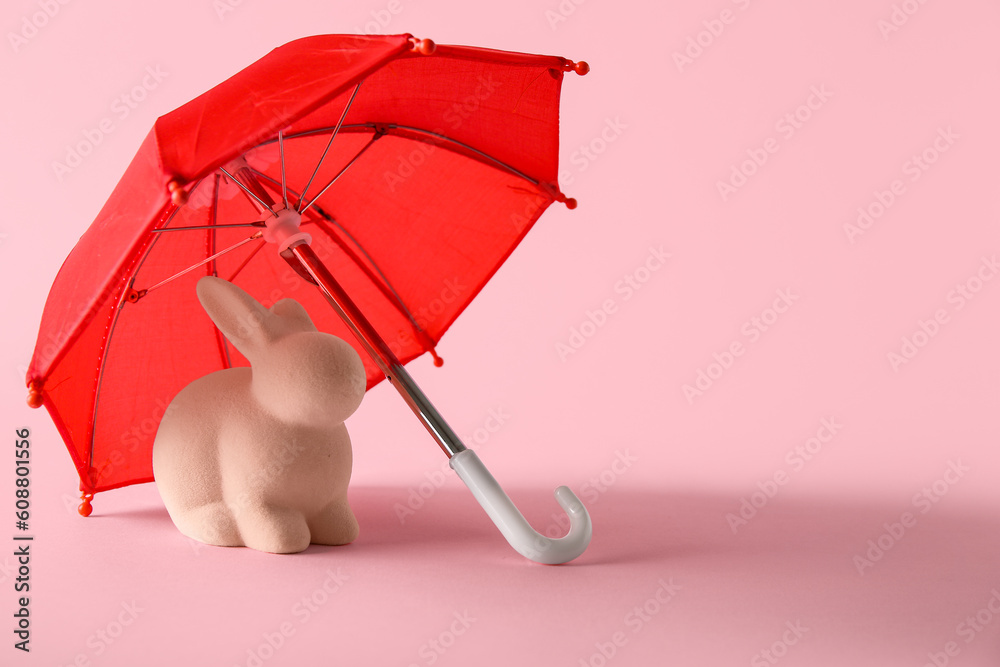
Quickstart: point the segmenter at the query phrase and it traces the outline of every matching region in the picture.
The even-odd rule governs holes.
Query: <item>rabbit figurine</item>
[[[346,496],[352,468],[352,448],[344,422],[359,406],[366,390],[366,374],[361,359],[352,346],[340,338],[318,331],[299,302],[285,298],[267,309],[241,289],[224,280],[210,276],[199,279],[196,292],[205,311],[230,342],[251,362],[251,368],[239,367],[213,372],[190,383],[173,398],[158,428],[152,451],[154,478],[169,515],[181,533],[203,543],[222,546],[245,546],[270,553],[294,553],[306,549],[310,543],[342,546],[355,540],[359,528]]]

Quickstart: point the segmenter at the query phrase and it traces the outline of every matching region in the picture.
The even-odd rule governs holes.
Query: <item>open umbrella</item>
[[[513,547],[532,561],[562,563],[582,554],[591,537],[590,515],[568,487],[557,488],[556,499],[570,516],[568,535],[550,540],[533,530],[473,452],[465,447],[402,366],[427,351],[440,366],[435,344],[554,200],[575,207],[557,185],[559,95],[564,72],[586,73],[588,66],[561,58],[443,45],[409,36],[322,35],[288,43],[187,104],[158,119],[103,209],[67,258],[50,290],[27,378],[31,406],[45,405],[67,446],[81,478],[81,514],[90,515],[93,493],[152,480],[151,449],[157,426],[171,398],[193,379],[222,368],[249,364],[202,314],[193,285],[201,275],[216,275],[236,283],[266,305],[288,296],[304,304],[319,328],[353,343],[365,361],[368,388],[387,377],[450,459],[450,463]]]

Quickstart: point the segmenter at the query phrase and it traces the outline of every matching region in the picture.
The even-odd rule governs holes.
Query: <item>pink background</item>
[[[1000,658],[1000,508],[998,502],[999,286],[990,264],[1000,253],[996,183],[1000,8],[993,2],[808,2],[747,0],[679,3],[374,1],[244,0],[221,15],[212,0],[182,0],[159,4],[9,0],[3,8],[3,213],[0,234],[4,336],[0,404],[9,445],[15,427],[32,430],[32,653],[13,650],[13,546],[0,546],[0,664],[211,665],[391,664],[750,665],[996,665]],[[581,201],[575,212],[555,205],[439,345],[443,369],[419,358],[410,370],[456,430],[472,444],[538,529],[557,531],[552,487],[569,484],[591,508],[596,533],[590,549],[569,567],[538,567],[513,554],[452,473],[439,475],[446,462],[389,386],[376,387],[349,423],[356,454],[351,497],[363,531],[356,544],[281,557],[242,550],[199,548],[175,531],[152,484],[98,495],[90,520],[75,515],[76,472],[47,415],[25,407],[23,379],[47,291],[61,262],[106,199],[153,121],[283,43],[309,33],[408,32],[437,41],[567,56],[593,65],[587,77],[568,76],[562,90],[562,189]],[[61,181],[51,165],[107,118],[114,129]],[[0,543],[13,545],[13,465],[0,474]],[[125,116],[116,99],[141,84],[148,66],[165,74]],[[933,332],[907,363],[892,367],[922,323]],[[861,206],[877,214],[879,199],[889,204],[861,234],[847,234]],[[745,525],[730,525],[745,498],[763,504]],[[684,396],[701,370],[716,377],[700,396]],[[871,541],[890,547],[878,561],[858,569]],[[45,24],[22,44],[9,43],[28,20]],[[647,273],[650,246],[671,254],[665,265]],[[746,176],[724,199],[718,188],[735,170]],[[781,314],[766,311],[782,292],[791,295]],[[401,523],[396,507],[420,506]],[[558,345],[584,341],[561,359]],[[810,445],[809,461],[793,452]]]

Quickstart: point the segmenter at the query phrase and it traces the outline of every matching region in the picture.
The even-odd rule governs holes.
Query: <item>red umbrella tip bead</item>
[[[422,55],[429,55],[435,52],[436,48],[435,42],[429,39],[420,39],[412,38],[411,40],[412,50],[421,54]]]
[[[91,501],[94,495],[88,493],[81,496],[83,502],[79,505],[78,510],[79,514],[84,517],[88,517],[92,514],[92,510],[93,510]]]
[[[182,185],[177,180],[173,180],[168,183],[167,189],[170,193],[172,203],[177,207],[184,205],[188,199],[188,193],[184,190]]]
[[[431,354],[433,359],[433,363],[435,367],[440,367],[444,365],[444,361],[436,352],[432,347],[429,351]]]
[[[577,200],[574,198],[567,198],[564,202],[567,208],[571,210],[577,208],[578,204]]]
[[[29,390],[27,401],[28,406],[34,409],[40,408],[43,404],[43,397],[41,391],[36,387],[32,386]]]
[[[580,61],[573,64],[573,70],[579,75],[586,75],[590,71],[590,67],[588,63],[584,61]]]

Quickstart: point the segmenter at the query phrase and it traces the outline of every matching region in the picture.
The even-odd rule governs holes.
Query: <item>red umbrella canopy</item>
[[[430,351],[553,200],[574,206],[558,189],[558,106],[563,73],[587,68],[562,58],[420,42],[409,36],[322,35],[287,43],[186,105],[158,119],[103,209],[66,259],[49,292],[27,377],[30,404],[46,406],[73,458],[86,494],[152,480],[151,449],[157,426],[172,397],[195,377],[248,362],[219,334],[198,303],[193,284],[204,274],[230,279],[266,305],[289,296],[303,303],[318,327],[354,343],[365,362],[370,388],[384,377],[316,289],[305,283],[260,235],[264,211],[236,180],[252,180],[252,193],[302,210],[302,231],[311,235],[314,249],[403,363]]]

